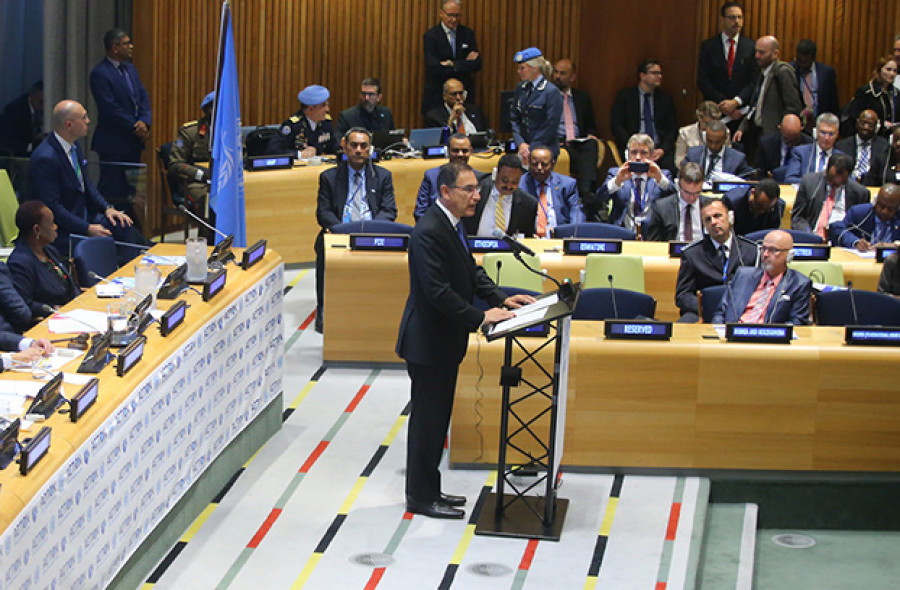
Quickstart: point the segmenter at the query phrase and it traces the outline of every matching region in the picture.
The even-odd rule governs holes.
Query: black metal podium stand
[[[501,321],[487,337],[488,341],[505,337],[504,364],[501,371],[502,398],[498,463],[498,477],[496,491],[488,495],[476,525],[475,534],[494,536],[559,540],[569,500],[556,498],[559,479],[559,463],[563,448],[570,324],[579,289],[577,285],[565,284],[559,291],[541,298],[554,297],[558,300],[545,308],[539,319],[507,329]],[[547,337],[538,339],[525,334],[525,328],[545,323],[549,328]],[[548,367],[540,358],[549,348],[553,353],[553,367]],[[508,453],[516,453],[525,460],[514,464],[508,463]],[[517,480],[524,473],[537,476],[526,485]],[[523,377],[523,368],[536,369],[529,373],[538,377]],[[543,440],[539,431],[549,431],[548,440]]]

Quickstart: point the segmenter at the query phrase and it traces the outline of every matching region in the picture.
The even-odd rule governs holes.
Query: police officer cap
[[[325,103],[329,99],[330,93],[326,87],[319,85],[310,85],[303,89],[298,95],[298,100],[304,105],[308,105],[313,106]]]
[[[514,56],[514,62],[518,64],[518,63],[522,63],[535,58],[542,56],[541,50],[535,47],[531,47],[518,52]]]
[[[215,98],[215,91],[212,91],[204,97],[199,108],[204,109],[211,105]]]

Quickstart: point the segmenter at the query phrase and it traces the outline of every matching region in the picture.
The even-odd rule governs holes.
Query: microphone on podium
[[[499,228],[495,228],[492,233],[493,237],[500,239],[502,239],[508,243],[514,251],[527,254],[531,256],[536,256],[535,252],[527,246],[509,235]]]

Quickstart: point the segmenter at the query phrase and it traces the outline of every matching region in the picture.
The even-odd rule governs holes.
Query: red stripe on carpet
[[[414,515],[410,512],[405,512],[403,516],[403,519],[406,520],[412,520]]]
[[[357,406],[369,389],[370,385],[364,385],[357,394],[345,410],[345,413],[351,413],[355,410]]]
[[[655,588],[655,590],[666,590],[667,584],[666,582],[657,582]]]
[[[282,509],[274,508],[271,512],[260,528],[252,538],[247,546],[247,548],[255,549],[263,539],[282,512]]]
[[[373,571],[371,576],[369,580],[363,590],[373,590],[377,587],[381,580],[385,572],[386,568],[382,567],[383,568],[377,568]]]
[[[539,540],[535,539],[530,539],[526,547],[526,549],[519,566],[518,570],[529,570],[535,553],[539,542]]]
[[[328,441],[321,441],[313,452],[306,461],[301,467],[298,473],[308,473],[309,470],[315,462],[321,455],[328,446]]]
[[[316,313],[315,308],[311,313],[301,324],[298,328],[298,330],[304,330],[315,320]]]
[[[668,527],[665,539],[668,541],[674,540],[676,534],[680,513],[681,503],[673,503],[670,511]]]

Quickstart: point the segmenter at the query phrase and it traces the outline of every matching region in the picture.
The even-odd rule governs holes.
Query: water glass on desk
[[[191,237],[186,240],[186,259],[187,265],[186,280],[190,282],[200,282],[206,279],[207,273],[207,242],[205,237]]]
[[[152,293],[153,298],[150,309],[155,309],[156,297],[156,293],[160,283],[162,273],[154,262],[145,259],[134,266],[135,278],[135,291],[142,299]]]

